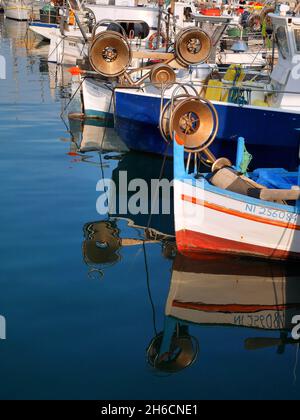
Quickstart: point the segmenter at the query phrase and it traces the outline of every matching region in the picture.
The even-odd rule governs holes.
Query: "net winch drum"
[[[152,84],[157,85],[166,85],[170,84],[175,83],[176,79],[176,75],[174,71],[170,66],[166,64],[161,63],[156,65],[152,68],[150,75],[150,80]]]
[[[172,140],[172,135],[170,131],[168,130],[170,129],[169,124],[172,112],[178,102],[184,99],[190,98],[191,95],[187,92],[181,94],[177,94],[175,98],[169,100],[164,106],[162,110],[161,110],[159,127],[160,129],[161,134],[164,140],[168,143]]]
[[[98,34],[93,39],[89,49],[89,58],[91,66],[96,72],[105,77],[112,78],[117,77],[126,72],[131,63],[132,57],[130,45],[124,35],[114,31],[106,31]]]
[[[169,122],[169,133],[174,133],[176,141],[184,145],[185,151],[191,153],[199,153],[207,149],[213,142],[217,134],[219,125],[218,114],[213,104],[205,99],[198,97],[191,97],[182,100],[177,103],[171,114]]]
[[[175,50],[176,58],[179,62],[185,66],[193,65],[202,63],[206,61],[209,57],[211,53],[212,49],[212,42],[210,36],[206,32],[199,28],[187,28],[181,31],[180,31],[176,38],[175,43]]]

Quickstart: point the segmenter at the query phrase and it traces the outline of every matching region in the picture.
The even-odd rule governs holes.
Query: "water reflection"
[[[127,146],[123,143],[114,130],[106,125],[105,121],[89,119],[84,120],[78,119],[69,119],[69,123],[71,139],[79,153],[84,153],[96,151],[103,152],[116,152],[121,153],[128,152]]]
[[[3,23],[0,29],[1,37],[9,41],[14,56],[21,57],[25,57],[31,59],[35,56],[42,57],[46,59],[48,55],[49,44],[35,37],[31,31],[28,31],[28,26],[27,22],[17,22],[13,20],[7,19],[4,20],[0,15],[0,24],[3,19]]]
[[[162,164],[162,158],[128,152],[119,144],[112,129],[77,120],[66,130],[59,116],[70,99],[70,75],[64,68],[50,65],[45,60],[45,45],[30,51],[22,41],[24,26],[15,22],[7,29],[0,16],[0,48],[7,61],[9,71],[7,80],[1,84],[0,136],[2,149],[0,171],[2,186],[1,227],[1,280],[0,311],[8,320],[8,341],[1,343],[1,371],[6,380],[0,388],[1,398],[129,399],[161,399],[244,398],[299,398],[299,382],[295,387],[289,373],[294,366],[296,349],[290,337],[290,316],[299,310],[298,272],[291,267],[258,263],[204,258],[196,264],[175,254],[173,217],[111,213],[104,217],[97,214],[95,204],[98,197],[95,184],[103,177],[111,179],[118,185],[120,172],[127,171],[129,181],[137,177],[150,180],[159,176]],[[172,177],[172,161],[166,161],[164,177]],[[152,339],[147,362],[144,350]],[[275,349],[282,353],[285,344],[285,352],[279,359]],[[89,281],[89,276],[98,280],[100,276],[105,281]],[[176,376],[164,374],[180,371]]]
[[[1,54],[5,56],[8,70],[7,77],[11,89],[15,90],[14,101],[19,102],[24,101],[29,99],[34,100],[42,100],[43,103],[48,103],[50,98],[59,101],[70,97],[70,90],[72,78],[66,67],[47,62],[49,44],[36,37],[28,28],[27,22],[17,22],[9,19],[5,19],[0,14],[0,44]],[[62,101],[62,107],[66,104]],[[6,100],[10,99],[6,96]]]
[[[151,228],[135,225],[132,220],[124,218],[112,218],[111,219],[88,223],[83,228],[84,235],[83,250],[83,257],[85,262],[89,268],[89,275],[93,277],[96,273],[103,277],[106,268],[119,262],[121,258],[121,248],[128,247],[134,247],[143,246],[146,244],[161,244],[161,255],[165,258],[170,259],[174,258],[176,247],[174,236],[165,234]]]
[[[246,259],[231,259],[215,256],[204,256],[198,261],[192,260],[178,254],[175,259],[172,272],[171,283],[165,309],[165,322],[163,332],[155,336],[148,348],[148,363],[157,370],[162,372],[175,373],[190,366],[196,361],[199,351],[199,341],[190,334],[199,326],[213,327],[221,326],[252,329],[257,332],[261,330],[274,332],[274,337],[254,337],[245,339],[244,347],[247,351],[260,350],[275,346],[279,355],[284,353],[286,345],[294,345],[298,343],[289,337],[293,327],[292,318],[300,313],[300,282],[299,267]],[[202,346],[209,346],[208,342],[201,342]]]

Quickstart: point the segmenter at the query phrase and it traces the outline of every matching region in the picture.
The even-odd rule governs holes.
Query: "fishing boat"
[[[218,253],[279,260],[300,259],[300,172],[290,172],[280,168],[267,168],[257,169],[251,173],[247,172],[249,161],[244,166],[246,149],[244,139],[239,137],[236,148],[237,150],[235,166],[226,158],[217,159],[208,149],[214,140],[216,130],[212,128],[216,124],[213,120],[217,115],[213,105],[195,97],[192,101],[184,100],[178,104],[171,119],[170,131],[174,133],[174,195],[176,240],[179,252],[196,258],[199,253]],[[210,173],[206,174],[199,170],[199,153],[205,153],[214,162]],[[190,155],[185,167],[185,150]],[[194,158],[194,168],[192,163]]]
[[[228,70],[227,75],[223,76],[221,80],[213,78],[208,74],[203,91],[203,82],[197,81],[197,65],[191,68],[190,81],[202,94],[206,98],[213,102],[219,116],[218,141],[214,146],[217,154],[231,153],[232,145],[240,135],[246,138],[249,150],[254,157],[253,167],[272,166],[282,166],[290,170],[295,170],[298,165],[297,155],[299,144],[300,112],[300,101],[299,66],[294,63],[299,63],[300,53],[300,16],[284,16],[271,14],[279,51],[279,59],[271,74],[271,80],[267,82],[256,77],[247,80],[240,66]],[[173,93],[172,89],[155,89],[145,86],[138,89],[115,89],[115,124],[117,132],[130,149],[151,153],[164,154],[172,154],[172,150],[166,151],[166,145],[161,136],[158,128],[161,115],[162,105],[169,101]]]
[[[83,112],[87,118],[95,118],[99,119],[108,120],[113,123],[114,119],[114,108],[112,90],[110,90],[103,80],[99,81],[97,78],[93,78],[83,77],[82,82],[81,88],[82,92]]]
[[[30,17],[32,10],[32,4],[33,2],[29,0],[3,0],[3,5],[5,16],[6,18],[21,21],[28,21]]]
[[[199,354],[199,336],[202,350],[210,344],[206,341],[212,335],[206,332],[207,328],[226,327],[225,335],[230,333],[229,328],[234,328],[242,339],[242,345],[246,351],[257,351],[274,347],[278,349],[278,355],[282,354],[287,346],[297,345],[297,341],[288,337],[294,327],[293,318],[299,313],[300,305],[300,292],[299,273],[297,265],[286,265],[281,263],[254,261],[250,264],[247,259],[203,255],[199,261],[192,260],[177,253],[173,265],[171,282],[165,308],[164,330],[152,339],[147,352],[149,364],[158,371],[176,373],[193,365]],[[218,351],[222,352],[221,346]]]
[[[106,89],[103,76],[98,79],[94,74],[92,78],[85,74],[82,80],[82,95],[85,113],[87,117],[96,117],[103,118],[107,112],[111,118],[113,111],[111,105],[111,90]],[[223,34],[233,21],[233,17],[228,15],[224,16],[210,16],[208,17],[203,14],[191,13],[192,20],[185,19],[181,21],[179,17],[187,15],[186,7],[188,3],[181,3],[175,2],[175,12],[165,14],[170,21],[172,17],[177,21],[180,20],[180,26],[184,28],[187,24],[198,23],[210,32],[213,36],[213,41],[216,46]],[[233,43],[231,51],[223,50],[217,53],[213,53],[209,56],[212,63],[218,62],[218,64],[227,66],[229,63],[244,62],[243,66],[252,66],[260,68],[266,66],[266,59],[261,51],[245,51],[241,48],[241,44],[246,45],[242,41]],[[154,40],[158,32],[154,32],[143,44],[139,45],[138,50],[142,55],[144,51],[144,60],[132,60],[130,68],[146,65],[147,61],[147,52],[155,49],[155,44]],[[191,71],[181,69],[181,72],[176,72],[176,79],[178,83],[181,80],[191,80]],[[131,48],[133,52],[137,49],[136,38],[128,39]],[[196,77],[202,69],[197,68],[197,75],[192,77],[193,82],[203,82],[203,78]],[[151,88],[146,85],[143,89],[143,92],[148,93],[152,92]],[[165,46],[167,36],[163,35],[161,41],[161,46]],[[167,28],[160,24],[161,29],[159,33],[164,34]],[[168,39],[171,40],[177,33],[169,33]],[[143,80],[143,70],[137,76],[136,81],[140,76]],[[243,32],[241,28],[239,30],[238,40]],[[209,75],[216,66],[212,64]],[[159,63],[161,54],[157,54],[157,60]],[[99,65],[99,67],[100,72],[104,70]],[[205,69],[205,77],[209,77]],[[154,89],[154,93],[158,93],[158,89]],[[89,56],[90,61],[93,61],[93,57]],[[159,52],[167,51],[165,48]],[[195,9],[194,5],[191,10]],[[173,15],[176,14],[176,19]],[[139,41],[144,41],[143,38]]]
[[[111,22],[117,22],[118,27],[114,26],[114,30],[123,30],[129,38],[139,43],[146,40],[153,43],[157,29],[157,17],[160,10],[156,7],[138,7],[132,6],[130,1],[124,1],[121,5],[117,4],[87,4],[76,1],[72,3],[68,2],[68,8],[53,7],[48,14],[41,11],[41,20],[38,22],[31,22],[29,27],[31,31],[40,37],[50,42],[48,61],[60,64],[75,64],[78,59],[86,58],[88,53],[88,42],[92,42],[92,39],[96,33],[93,30],[96,24],[100,23],[97,27],[97,33],[110,29]],[[60,24],[63,18],[64,25]]]

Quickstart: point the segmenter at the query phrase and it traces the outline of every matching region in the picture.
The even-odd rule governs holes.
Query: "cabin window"
[[[140,21],[118,21],[118,24],[122,26],[122,27],[125,31],[127,36],[130,38],[136,38],[145,39],[149,36],[150,30],[149,26],[146,22]],[[113,23],[112,23],[108,26],[108,30],[112,30],[118,32],[122,32],[119,26]]]
[[[283,27],[279,27],[276,32],[276,38],[279,50],[284,59],[286,59],[289,55],[289,47],[287,33],[285,27],[281,26]]]
[[[184,9],[184,13],[185,21],[188,22],[192,22],[193,20],[192,15],[192,11],[191,7],[185,7]]]
[[[299,54],[300,52],[300,29],[295,29],[294,34],[295,32],[295,37],[296,49]]]

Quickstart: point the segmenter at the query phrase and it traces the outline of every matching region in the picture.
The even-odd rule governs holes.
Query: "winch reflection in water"
[[[133,221],[129,219],[116,218],[88,223],[83,227],[84,238],[83,245],[83,258],[89,269],[89,275],[92,276],[97,272],[100,276],[105,275],[105,270],[111,265],[118,263],[121,257],[120,251],[122,247],[134,247],[143,246],[146,244],[161,244],[161,253],[164,258],[172,259],[176,252],[175,236],[165,234],[150,228],[135,225]],[[124,237],[123,230],[127,232]],[[132,231],[132,236],[128,233]]]

